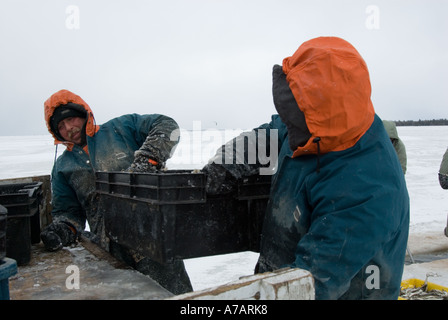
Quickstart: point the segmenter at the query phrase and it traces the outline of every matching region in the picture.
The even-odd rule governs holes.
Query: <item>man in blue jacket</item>
[[[103,216],[97,208],[98,202],[95,185],[95,171],[118,171],[125,170],[137,172],[153,172],[162,168],[175,150],[178,140],[171,140],[173,131],[178,129],[177,123],[169,117],[158,114],[145,115],[129,114],[111,120],[102,125],[97,125],[89,105],[79,96],[67,90],[60,90],[54,94],[44,103],[47,128],[54,138],[56,145],[65,144],[66,150],[55,162],[52,172],[52,213],[53,221],[41,234],[41,238],[48,251],[55,251],[74,242],[78,233],[84,231],[86,220],[89,224],[90,230],[100,245],[138,270],[149,275],[170,291],[176,294],[193,291],[182,261],[176,261],[172,264],[163,266],[109,240],[105,234]]]
[[[375,113],[370,99],[371,89],[368,70],[364,61],[353,46],[340,38],[322,37],[305,42],[292,56],[284,59],[282,66],[273,66],[273,96],[278,115],[273,116],[271,122],[254,129],[255,135],[266,134],[271,137],[274,133],[278,138],[273,145],[271,138],[257,139],[257,147],[278,153],[278,164],[273,172],[270,197],[264,221],[257,272],[265,272],[285,267],[300,268],[310,271],[315,279],[316,299],[398,299],[407,243],[409,224],[409,198],[401,166],[381,120]],[[224,145],[204,169],[208,174],[207,188],[209,193],[218,193],[232,185],[236,179],[258,171],[262,163],[227,164],[222,161],[226,149]],[[247,150],[234,149],[234,159],[248,159]],[[271,142],[263,146],[260,141]]]

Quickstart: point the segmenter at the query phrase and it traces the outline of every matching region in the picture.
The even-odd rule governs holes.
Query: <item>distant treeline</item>
[[[437,126],[448,125],[448,119],[434,119],[432,120],[417,120],[419,121],[411,120],[402,120],[394,121],[397,127],[398,126]]]

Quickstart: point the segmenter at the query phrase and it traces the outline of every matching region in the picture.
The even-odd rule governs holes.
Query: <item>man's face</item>
[[[60,121],[58,125],[58,129],[59,133],[65,141],[71,142],[77,144],[81,144],[82,140],[82,129],[86,120],[85,118],[77,117],[70,117]]]

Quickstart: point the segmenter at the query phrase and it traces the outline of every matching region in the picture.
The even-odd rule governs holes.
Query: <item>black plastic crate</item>
[[[40,242],[40,218],[39,207],[42,196],[42,182],[35,182],[31,183],[17,183],[0,185],[0,204],[7,209],[6,238],[6,256],[17,261],[17,265],[23,265],[29,263],[31,256],[31,244]]]
[[[42,195],[42,182],[36,182],[32,183],[22,183],[8,184],[0,185],[0,204],[8,209],[8,216],[15,216],[19,217],[24,216],[32,216],[38,211],[39,207],[39,201]]]
[[[114,172],[97,172],[96,177],[96,187],[98,192],[121,196],[138,200],[151,201],[158,204],[173,203],[190,203],[205,202],[204,174],[191,173],[187,174],[182,170],[176,170],[174,171],[168,171],[162,174],[144,173]]]
[[[104,213],[106,233],[111,240],[135,250],[161,263],[169,263],[176,259],[182,259],[250,250],[258,251],[263,218],[269,196],[270,176],[255,176],[239,181],[235,192],[217,196],[207,195],[205,191],[206,174],[200,172],[185,170],[176,170],[157,173],[98,172],[96,184],[100,198],[99,207]]]

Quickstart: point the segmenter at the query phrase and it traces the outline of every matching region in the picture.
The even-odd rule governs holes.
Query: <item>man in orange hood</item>
[[[273,67],[273,96],[278,115],[274,115],[271,122],[253,130],[256,135],[268,134],[269,138],[257,139],[257,150],[263,149],[278,153],[278,164],[272,178],[271,191],[264,222],[257,271],[264,272],[286,267],[296,267],[311,271],[315,281],[316,299],[397,299],[404,265],[409,225],[409,198],[401,166],[381,120],[375,113],[371,100],[371,88],[367,65],[355,48],[345,40],[334,37],[321,37],[304,42],[293,55],[284,59],[283,65]],[[207,184],[209,193],[216,193],[233,184],[234,180],[256,172],[263,165],[262,161],[229,164],[212,161],[203,169],[208,173]],[[245,151],[234,148],[233,159],[256,159]],[[222,147],[212,160],[224,158],[226,148]],[[271,136],[279,138],[272,142]]]
[[[91,108],[81,97],[67,90],[60,90],[52,95],[44,104],[45,118],[48,130],[55,140],[56,145],[63,144],[67,148],[55,162],[52,172],[52,211],[53,221],[41,234],[41,238],[48,251],[55,251],[74,242],[78,234],[84,231],[86,220],[89,224],[90,231],[102,246],[118,257],[130,256],[134,259],[130,264],[137,269],[149,275],[170,291],[177,294],[191,291],[192,287],[182,261],[177,261],[169,266],[162,266],[148,258],[142,257],[108,239],[105,234],[103,214],[97,208],[95,177],[95,171],[156,171],[164,167],[166,160],[170,158],[178,142],[178,125],[172,118],[159,114],[142,115],[128,114],[115,118],[101,125],[96,124]],[[171,139],[174,130],[175,140]]]

